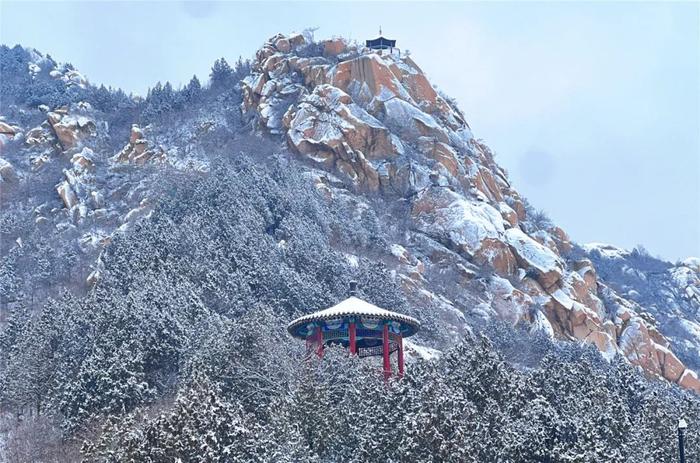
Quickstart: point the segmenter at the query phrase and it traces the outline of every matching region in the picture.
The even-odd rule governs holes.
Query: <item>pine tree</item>
[[[234,75],[233,71],[223,56],[222,58],[216,60],[212,68],[210,75],[210,83],[212,90],[218,91],[226,88],[232,85]]]
[[[202,87],[199,80],[195,74],[190,81],[184,89],[183,89],[185,101],[186,103],[191,104],[197,102],[201,98],[202,92]]]

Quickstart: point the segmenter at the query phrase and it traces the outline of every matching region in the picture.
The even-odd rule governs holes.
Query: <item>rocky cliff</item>
[[[277,35],[257,52],[251,75],[243,81],[244,101],[241,110],[255,119],[260,129],[284,137],[289,148],[318,172],[316,183],[330,201],[339,201],[334,178],[347,189],[405,205],[408,216],[404,242],[392,246],[397,276],[414,300],[433,299],[461,314],[500,318],[529,325],[558,338],[592,343],[606,356],[620,354],[650,374],[700,392],[699,376],[674,354],[673,335],[648,314],[648,309],[599,276],[595,263],[572,243],[562,229],[547,223],[542,227],[509,181],[506,172],[495,163],[490,149],[474,137],[464,116],[454,104],[436,92],[419,66],[408,56],[397,53],[376,53],[335,38],[317,43],[318,54],[309,56],[305,37]],[[669,315],[662,305],[656,309],[686,328],[684,343],[695,347],[683,349],[686,363],[698,366],[698,296],[700,292],[698,266],[691,260],[665,271],[670,275],[665,295],[668,310],[680,304],[688,310]],[[472,307],[437,289],[442,274],[454,275],[454,285],[467,287],[485,269],[494,275],[486,280],[486,298]]]

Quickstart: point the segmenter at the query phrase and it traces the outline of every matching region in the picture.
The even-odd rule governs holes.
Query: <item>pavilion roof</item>
[[[416,329],[420,326],[420,322],[414,318],[409,316],[383,309],[356,297],[351,296],[338,304],[329,308],[300,317],[294,320],[289,324],[288,328],[290,332],[297,327],[311,322],[329,320],[349,317],[366,318],[394,321],[409,325]]]
[[[396,40],[390,39],[381,36],[375,39],[366,40],[366,47],[374,49],[379,49],[394,48],[396,45]]]

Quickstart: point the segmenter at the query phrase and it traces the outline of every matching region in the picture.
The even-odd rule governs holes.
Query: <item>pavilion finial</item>
[[[380,24],[379,29],[379,36],[383,35],[382,34],[382,29]]]
[[[352,296],[356,296],[357,294],[358,281],[353,280],[349,282],[349,295]]]

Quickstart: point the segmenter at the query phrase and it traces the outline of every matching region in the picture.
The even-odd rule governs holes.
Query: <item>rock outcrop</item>
[[[130,163],[142,165],[152,160],[157,161],[161,161],[165,159],[165,154],[161,148],[157,147],[151,147],[148,141],[144,137],[144,133],[138,125],[132,125],[129,141],[119,153],[114,157],[115,162],[124,163]]]
[[[85,138],[92,136],[96,133],[96,127],[94,121],[85,116],[69,114],[67,109],[63,108],[47,113],[47,120],[59,141],[64,151],[76,147]]]
[[[6,122],[0,118],[0,154],[2,154],[3,149],[7,142],[15,138],[16,135],[21,132],[21,127],[11,125]]]
[[[17,174],[14,168],[11,163],[4,159],[0,158],[0,192],[4,191],[12,185],[16,183],[18,179]]]

